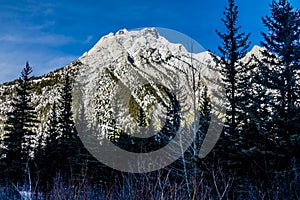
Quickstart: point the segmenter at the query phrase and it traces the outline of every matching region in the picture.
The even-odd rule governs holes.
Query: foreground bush
[[[300,199],[300,185],[299,168],[294,164],[290,171],[284,171],[272,174],[269,178],[271,184],[267,184],[259,180],[239,179],[231,174],[225,173],[220,167],[207,173],[202,173],[195,177],[192,176],[187,179],[176,178],[171,170],[165,172],[159,171],[147,174],[114,174],[107,183],[98,182],[92,184],[88,177],[72,177],[68,180],[63,180],[62,176],[58,174],[54,179],[53,185],[49,189],[47,193],[38,190],[39,186],[38,183],[32,183],[28,182],[22,185],[17,185],[10,182],[8,180],[4,181],[0,187],[0,199],[12,200],[19,199],[41,200],[46,199],[65,200],[69,199],[86,200],[111,200],[126,199],[130,200],[169,199],[176,200],[191,199],[195,200],[206,199],[282,199]]]

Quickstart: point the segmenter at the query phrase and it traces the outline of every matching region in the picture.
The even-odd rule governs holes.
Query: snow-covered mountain
[[[159,104],[168,104],[168,97],[163,88],[167,88],[179,97],[185,97],[185,102],[179,102],[187,108],[181,110],[191,110],[192,100],[192,94],[193,74],[194,72],[195,84],[202,85],[205,83],[201,79],[217,79],[217,74],[207,66],[211,64],[212,58],[207,51],[199,54],[193,54],[189,52],[180,44],[175,44],[171,43],[165,38],[159,35],[156,29],[152,28],[136,31],[119,30],[116,34],[110,34],[104,37],[88,52],[78,59],[82,64],[79,69],[76,82],[80,84],[80,92],[85,115],[91,126],[95,126],[100,123],[104,128],[109,126],[111,118],[116,118],[114,115],[118,114],[117,126],[126,127],[129,132],[134,133],[131,121],[137,121],[140,106],[145,113],[147,118],[153,117],[154,127],[159,128],[162,123],[160,120],[154,120],[163,114],[163,107],[154,108],[153,106]],[[191,122],[193,117],[193,112],[187,112],[180,118],[187,122]],[[114,110],[113,101],[118,101],[118,113]],[[198,95],[201,91],[199,86]]]
[[[62,68],[43,76],[33,78],[34,85],[34,89],[32,93],[32,102],[35,107],[38,114],[38,119],[42,122],[38,128],[39,135],[47,129],[47,121],[51,105],[59,98],[58,91],[62,84],[64,74],[69,71],[74,81],[74,103],[73,107],[76,118],[83,111],[81,110],[84,106],[84,114],[92,127],[95,123],[110,124],[109,119],[116,114],[115,104],[128,106],[127,115],[125,111],[122,114],[122,121],[136,121],[139,107],[143,109],[148,117],[153,117],[158,119],[160,114],[165,111],[163,107],[157,108],[159,111],[155,113],[154,105],[159,104],[168,103],[168,90],[173,94],[178,92],[177,96],[188,109],[193,100],[192,95],[193,82],[201,88],[196,92],[199,97],[204,85],[208,85],[209,91],[216,90],[217,86],[212,83],[219,80],[218,74],[214,69],[214,61],[208,52],[204,52],[195,54],[189,52],[180,44],[173,44],[159,34],[157,30],[153,28],[148,28],[137,31],[120,30],[116,34],[111,33],[101,38],[95,46],[75,61]],[[0,135],[4,133],[3,126],[6,119],[5,113],[11,110],[10,104],[14,93],[16,81],[0,85]],[[186,112],[183,117],[184,123],[189,123],[194,116],[190,112]],[[246,56],[247,58],[251,54],[258,54],[260,47],[255,46],[251,52]],[[159,123],[154,126],[159,127]],[[134,127],[128,127],[129,130]]]

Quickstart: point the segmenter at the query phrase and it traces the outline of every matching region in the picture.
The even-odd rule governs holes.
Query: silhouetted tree
[[[62,152],[58,152],[59,148],[58,142],[59,134],[59,122],[57,106],[56,102],[54,102],[51,108],[49,115],[48,122],[47,121],[48,128],[46,132],[45,131],[46,138],[45,140],[43,136],[44,135],[40,136],[38,147],[36,148],[35,155],[35,162],[37,166],[37,174],[38,178],[41,182],[41,185],[44,186],[48,183],[51,183],[57,171],[57,166],[59,166],[58,162],[62,162],[57,159]]]
[[[262,53],[263,55],[263,60],[259,63],[258,70],[258,75],[257,82],[261,85],[267,88],[266,94],[269,98],[264,98],[265,101],[260,104],[265,106],[270,110],[269,115],[264,118],[265,123],[264,127],[271,137],[280,143],[290,147],[291,141],[291,137],[299,134],[300,126],[300,111],[299,107],[300,91],[299,83],[300,65],[300,10],[295,10],[287,0],[281,0],[277,1],[273,0],[270,5],[271,9],[271,15],[263,18],[263,22],[268,31],[262,33],[264,40],[261,44],[266,48]]]
[[[70,76],[67,71],[64,78],[64,83],[59,93],[60,93],[59,106],[58,106],[60,113],[58,119],[59,127],[59,137],[57,142],[53,137],[53,142],[58,144],[57,150],[58,156],[56,157],[58,165],[58,168],[62,168],[60,169],[67,174],[70,172],[70,169],[75,171],[80,169],[82,164],[80,159],[82,148],[83,150],[83,145],[76,130],[75,125],[73,118],[72,105],[72,82]]]
[[[242,107],[241,105],[245,99],[243,92],[245,87],[247,87],[247,74],[250,69],[249,67],[241,62],[240,59],[244,57],[250,44],[248,40],[250,34],[239,33],[241,27],[237,25],[238,15],[238,8],[236,5],[234,0],[228,0],[228,7],[226,7],[224,12],[225,18],[222,19],[226,29],[225,33],[221,33],[220,31],[216,31],[218,35],[222,41],[222,46],[219,46],[218,48],[220,52],[220,58],[212,54],[220,72],[225,89],[225,93],[227,100],[227,110],[226,121],[225,134],[230,137],[230,141],[227,141],[233,143],[233,144],[229,146],[235,146],[238,144],[239,132],[239,127],[241,127],[241,123],[243,115]]]
[[[5,154],[6,175],[12,179],[16,180],[20,180],[24,175],[25,170],[27,165],[31,159],[31,155],[33,152],[33,137],[36,134],[33,132],[33,128],[37,122],[35,110],[31,103],[31,95],[32,83],[30,79],[30,75],[32,71],[32,69],[27,62],[26,65],[21,74],[16,86],[16,94],[11,105],[12,105],[12,111],[7,114],[7,120],[5,126],[4,144],[5,148],[4,154]]]

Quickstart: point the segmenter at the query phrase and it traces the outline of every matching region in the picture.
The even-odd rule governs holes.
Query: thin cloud
[[[84,42],[86,44],[88,44],[92,41],[93,37],[91,34],[90,36],[88,36]]]
[[[64,35],[54,34],[42,34],[34,38],[29,38],[27,41],[28,42],[34,44],[39,44],[56,45],[63,45],[71,43],[74,41],[72,38]],[[26,39],[24,40],[26,41]]]
[[[53,20],[49,20],[51,21],[47,21],[44,23],[36,25],[27,26],[24,28],[30,31],[42,31],[44,29],[49,28],[55,25],[57,23]]]
[[[48,16],[48,15],[53,13],[55,8],[56,8],[56,4],[48,2],[36,1],[25,1],[19,0],[21,1],[9,1],[1,2],[1,8],[7,12],[8,13],[14,13],[16,17],[18,13],[20,17],[23,14],[33,15],[38,14],[43,14],[44,16]]]
[[[20,34],[13,33],[15,34],[6,34],[0,35],[0,41],[3,42],[8,42],[15,43],[19,44],[20,43],[24,44],[25,43],[45,45],[50,45],[57,46],[69,44],[75,41],[73,38],[64,35],[54,34],[41,33],[35,34],[37,33],[33,34],[27,33],[26,35],[19,33]]]
[[[16,36],[12,35],[3,35],[1,36],[0,37],[0,41],[3,42],[19,42],[20,40],[20,38]]]
[[[57,69],[65,66],[73,61],[75,61],[80,56],[70,55],[62,55],[64,56],[60,56],[54,57],[47,62],[46,65],[47,67],[42,70],[40,70],[40,74],[44,74]]]
[[[33,68],[33,76],[39,76],[48,73],[64,66],[77,59],[80,56],[74,55],[67,55],[62,53],[44,52],[39,52],[37,50],[30,52],[17,51],[9,52],[4,52],[3,49],[0,53],[0,83],[8,82],[17,79],[19,76],[21,71],[25,65],[27,61]]]

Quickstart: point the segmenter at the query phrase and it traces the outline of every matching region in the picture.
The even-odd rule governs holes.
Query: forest
[[[72,107],[74,85],[72,75],[66,72],[58,95],[59,99],[52,104],[48,116],[46,136],[37,139],[35,129],[40,122],[37,118],[35,108],[31,103],[31,94],[34,89],[31,66],[27,63],[20,75],[11,106],[12,110],[6,113],[5,134],[0,140],[0,199],[148,199],[288,199],[300,199],[300,58],[300,10],[293,7],[288,0],[273,0],[270,4],[270,15],[261,18],[267,31],[261,33],[263,37],[261,54],[263,59],[252,56],[247,63],[240,61],[247,53],[251,44],[249,40],[250,33],[244,33],[238,22],[239,9],[234,0],[229,0],[222,19],[225,31],[215,30],[222,42],[218,47],[219,53],[211,52],[224,88],[226,112],[224,118],[224,126],[220,137],[215,147],[206,157],[200,159],[198,153],[210,123],[212,114],[210,98],[205,89],[201,94],[201,101],[197,104],[200,118],[196,133],[196,139],[177,161],[162,169],[146,173],[128,173],[115,170],[105,165],[92,156],[82,143],[75,125]],[[168,113],[169,119],[157,137],[136,141],[136,138],[121,133],[114,129],[114,121],[108,138],[114,144],[129,151],[139,153],[156,150],[166,145],[180,126],[180,106],[174,97]],[[147,126],[145,115],[142,110],[136,114],[138,126]]]

